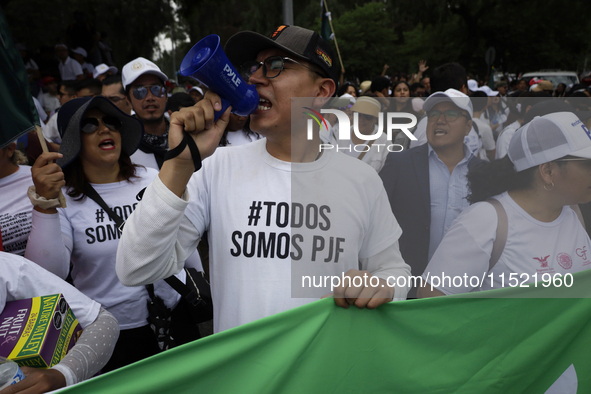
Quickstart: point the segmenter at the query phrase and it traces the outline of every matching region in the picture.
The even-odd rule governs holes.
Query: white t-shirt
[[[18,171],[6,177],[0,179],[0,229],[4,251],[20,255],[24,255],[28,237],[31,229],[31,216],[33,207],[27,195],[28,188],[33,184],[31,173],[31,167],[27,166],[19,166]]]
[[[495,156],[496,159],[500,159],[507,155],[510,142],[512,138],[516,132],[521,126],[519,122],[515,121],[504,129],[502,131],[499,135],[497,141],[497,148]]]
[[[428,120],[426,116],[421,119],[417,125],[414,135],[418,140],[411,140],[409,148],[413,148],[427,143],[426,129]],[[481,149],[482,143],[476,132],[473,127],[472,127],[468,135],[464,139],[464,144],[469,148],[471,153],[477,156],[477,152]]]
[[[495,149],[495,143],[492,130],[488,124],[476,118],[473,118],[473,122],[477,125],[482,144],[481,148],[478,152],[478,158],[489,161],[485,151],[491,151]]]
[[[58,130],[57,125],[57,119],[59,111],[51,116],[42,131],[44,138],[52,143],[61,144],[61,137]]]
[[[537,221],[527,213],[506,193],[493,197],[500,201],[505,209],[508,219],[508,231],[506,244],[498,261],[491,271],[492,279],[488,275],[490,257],[495,239],[498,220],[496,211],[492,205],[486,202],[477,203],[469,207],[460,214],[440,244],[421,277],[431,283],[433,277],[442,278],[443,274],[450,277],[461,276],[484,278],[483,286],[466,286],[445,282],[444,286],[436,287],[447,295],[500,288],[504,279],[504,287],[509,287],[509,273],[528,274],[519,277],[519,283],[530,283],[535,281],[533,274],[537,274],[537,281],[541,281],[543,273],[560,274],[573,273],[591,268],[591,242],[576,213],[566,205],[557,219],[549,223]]]
[[[144,152],[138,149],[130,157],[132,163],[143,166],[147,168],[151,168],[159,171],[158,164],[153,153],[148,153]]]
[[[3,310],[7,302],[41,296],[62,293],[80,324],[84,328],[95,321],[99,313],[100,304],[89,298],[61,279],[22,257],[0,252],[0,297],[0,314]]]
[[[92,74],[93,74],[95,69],[94,66],[90,63],[86,62],[81,65],[83,70],[87,73]]]
[[[67,189],[63,188],[63,193],[67,201],[67,209],[59,208],[59,224],[65,249],[53,253],[51,244],[57,243],[54,237],[48,236],[56,224],[56,215],[48,215],[33,211],[33,228],[26,257],[60,276],[68,270],[71,260],[72,266],[71,274],[75,287],[89,297],[99,302],[116,317],[122,330],[146,326],[148,293],[145,287],[126,287],[118,280],[115,270],[115,261],[120,235],[114,221],[108,215],[96,202],[89,198],[77,202],[67,195]],[[125,181],[106,184],[91,184],[98,193],[114,212],[125,220],[140,202],[137,196],[157,175],[157,171],[151,169],[137,168],[138,178],[132,178],[132,182]],[[162,298],[170,309],[175,307],[181,296],[164,281],[154,283],[156,294]],[[178,277],[185,282],[185,274],[182,270]]]
[[[51,112],[60,107],[61,105],[58,97],[56,96],[52,96],[50,93],[46,92],[42,94],[43,100],[43,109],[47,112]]]
[[[262,138],[260,135],[253,133],[246,135],[242,130],[229,132],[228,131],[227,136],[228,146],[237,146],[253,142],[257,140]]]
[[[37,112],[38,112],[38,117],[40,124],[41,128],[43,128],[48,117],[41,104],[37,98],[36,97],[32,97],[33,100],[35,104]]]
[[[77,61],[69,57],[68,57],[65,62],[59,62],[59,69],[62,80],[76,80],[78,75],[84,74],[82,67]]]
[[[207,229],[210,243],[210,273],[214,304],[214,326],[216,331],[224,330],[305,304],[331,291],[324,289],[301,288],[301,275],[339,275],[349,269],[359,269],[360,265],[378,277],[409,275],[408,266],[402,260],[396,246],[401,230],[392,213],[382,182],[374,170],[345,155],[328,151],[313,163],[291,163],[278,160],[268,153],[265,139],[229,149],[220,149],[203,163],[203,168],[194,174],[187,187],[189,202],[179,199],[157,179],[146,191],[144,199],[128,222],[118,253],[117,273],[124,283],[142,283],[174,271],[175,267],[198,241],[200,235]],[[398,252],[397,256],[378,266],[370,258],[394,246]],[[407,289],[399,289],[403,294],[394,296],[405,298]],[[132,249],[142,254],[128,253]]]

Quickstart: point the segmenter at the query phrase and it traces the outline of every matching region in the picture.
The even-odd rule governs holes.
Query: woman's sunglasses
[[[150,85],[148,86],[142,86],[133,88],[132,93],[134,97],[138,100],[142,100],[146,97],[148,93],[148,88],[154,97],[163,98],[166,93],[166,87],[159,85]]]
[[[83,118],[81,121],[81,130],[86,133],[91,134],[98,130],[99,126],[99,119],[90,117],[88,118]],[[104,125],[110,130],[115,131],[119,131],[121,127],[121,121],[117,117],[113,116],[104,116],[101,120]]]

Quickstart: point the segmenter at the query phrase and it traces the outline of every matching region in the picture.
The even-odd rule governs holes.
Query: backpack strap
[[[498,200],[490,198],[492,199],[485,200],[494,207],[497,214],[498,222],[497,226],[495,239],[493,242],[493,247],[490,258],[489,263],[489,272],[495,266],[499,259],[504,249],[507,240],[508,230],[508,220],[506,212],[504,208]]]
[[[366,154],[371,148],[372,144],[376,141],[375,140],[371,140],[368,145],[368,150],[363,151],[358,157],[359,161],[360,159],[361,161]]]

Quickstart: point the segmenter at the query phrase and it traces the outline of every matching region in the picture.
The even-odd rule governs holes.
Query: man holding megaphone
[[[318,152],[320,141],[317,130],[312,139],[307,139],[306,121],[292,117],[292,97],[302,97],[308,109],[318,111],[335,94],[336,72],[331,47],[315,32],[295,26],[281,26],[268,37],[252,32],[241,32],[230,38],[225,48],[227,57],[259,95],[258,107],[251,115],[251,129],[267,138],[242,146],[215,151],[229,118],[231,107],[215,122],[215,112],[222,109],[222,99],[210,90],[201,102],[172,114],[169,133],[170,153],[155,181],[149,186],[136,210],[128,220],[118,250],[117,273],[124,285],[135,286],[151,283],[180,271],[187,256],[193,252],[204,231],[209,231],[212,294],[214,305],[214,328],[217,332],[304,304],[333,290],[336,304],[346,308],[351,304],[372,309],[393,299],[406,299],[408,285],[393,285],[397,278],[407,278],[411,272],[398,251],[398,241],[401,231],[392,213],[381,181],[372,168],[346,155],[329,151]],[[212,79],[221,74],[221,70],[210,71]]]

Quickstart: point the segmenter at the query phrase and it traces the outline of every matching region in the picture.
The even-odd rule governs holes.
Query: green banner
[[[588,295],[591,285],[591,270],[574,274],[574,285],[570,288],[531,288],[494,290],[498,298],[483,298],[483,293],[390,303],[375,310],[342,309],[335,306],[332,299],[326,299],[205,338],[69,388],[63,393],[225,393],[442,393],[544,393],[552,385],[557,393],[591,393],[591,300],[577,296]]]
[[[21,57],[15,46],[6,20],[0,7],[0,123],[0,149],[12,142],[22,135],[35,129],[35,123],[39,124],[38,114],[29,89],[28,76]]]

